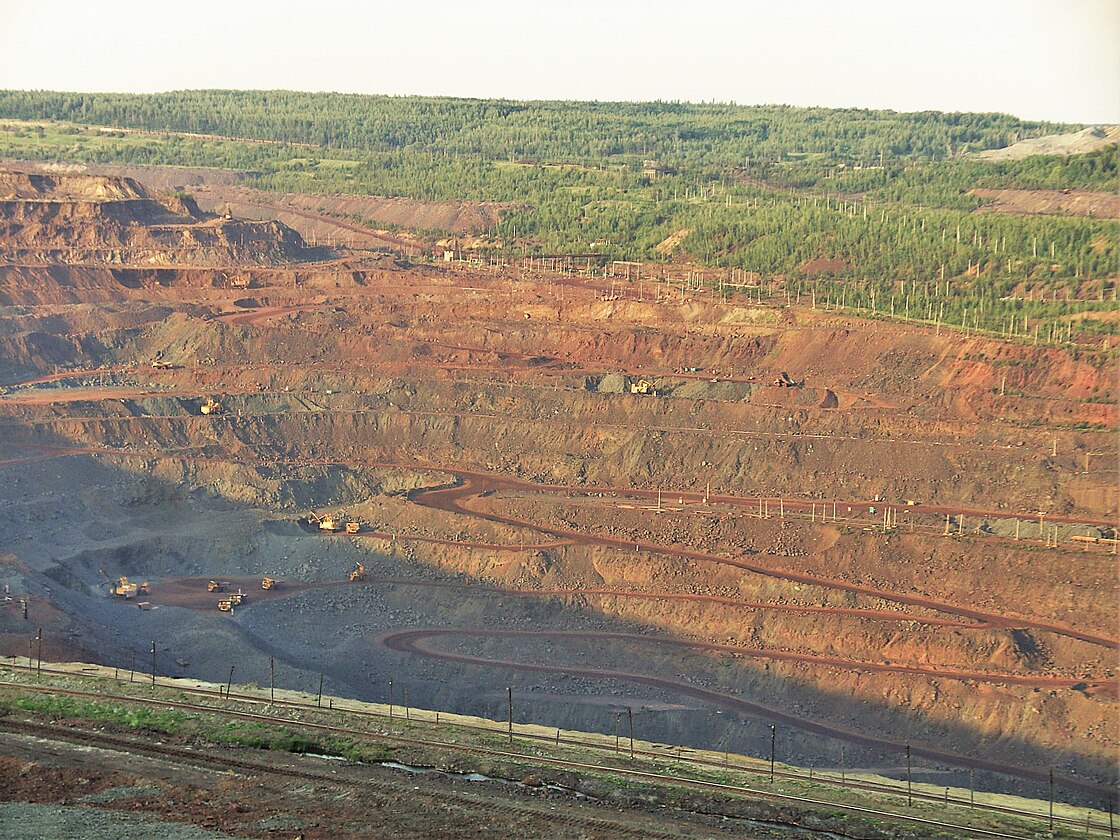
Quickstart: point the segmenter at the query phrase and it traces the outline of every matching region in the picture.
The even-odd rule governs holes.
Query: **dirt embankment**
[[[1060,215],[1110,219],[1120,218],[1120,194],[1085,191],[1057,190],[979,189],[973,189],[967,193],[985,199],[989,202],[979,211],[1025,215]]]
[[[90,181],[113,182],[124,179],[155,193],[184,191],[193,195],[206,210],[222,214],[227,208],[241,218],[258,218],[264,212],[303,234],[323,240],[334,238],[350,241],[361,234],[334,223],[344,222],[369,228],[367,237],[377,233],[376,225],[424,231],[439,231],[468,236],[482,233],[498,224],[502,211],[521,206],[498,202],[451,201],[425,201],[411,198],[362,195],[279,193],[255,189],[244,184],[245,178],[256,174],[206,168],[70,164],[66,166],[4,162],[22,172],[35,173],[37,177],[82,176]],[[4,196],[0,181],[0,197]]]
[[[192,198],[155,196],[133,180],[84,175],[43,175],[0,171],[0,238],[5,244],[7,260],[33,264],[78,263],[160,265],[176,264],[207,265],[238,263],[272,264],[300,259],[306,250],[298,233],[275,221],[258,222],[222,219],[202,212]]]
[[[202,206],[216,208],[229,201],[235,211],[242,207],[270,209],[280,213],[300,211],[343,221],[370,223],[416,230],[435,230],[463,234],[479,234],[497,225],[502,210],[512,205],[490,202],[449,202],[423,201],[414,199],[355,195],[278,194],[241,186],[228,186],[204,184],[191,190]]]
[[[1034,138],[1020,141],[1004,148],[988,150],[976,153],[975,157],[984,160],[1018,160],[1037,155],[1066,155],[1086,153],[1120,143],[1120,125],[1090,127],[1077,132]]]

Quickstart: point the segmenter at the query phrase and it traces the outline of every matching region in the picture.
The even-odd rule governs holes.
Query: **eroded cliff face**
[[[237,263],[265,265],[296,260],[305,254],[300,235],[278,222],[234,220],[204,213],[189,196],[153,196],[134,180],[85,175],[42,175],[0,171],[0,237],[5,243],[8,262],[55,264],[91,263],[117,265],[227,265]]]

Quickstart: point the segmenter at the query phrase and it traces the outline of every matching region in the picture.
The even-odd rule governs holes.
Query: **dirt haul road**
[[[620,680],[668,690],[675,693],[695,698],[719,707],[744,714],[759,715],[804,731],[897,753],[904,745],[848,730],[811,721],[771,708],[685,682],[643,674],[567,665],[552,665],[499,660],[435,650],[424,642],[430,639],[464,637],[541,638],[599,638],[598,634],[539,631],[526,632],[493,630],[420,629],[388,633],[378,638],[377,643],[403,654],[466,664],[539,673],[551,673],[588,677],[601,680]],[[1046,781],[1047,772],[970,757],[917,745],[906,745],[914,755],[960,767],[987,770],[1026,779]],[[1095,795],[1111,795],[1111,787],[1069,779],[1066,784]]]

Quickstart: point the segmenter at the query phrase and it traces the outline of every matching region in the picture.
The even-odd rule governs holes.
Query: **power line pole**
[[[630,757],[632,760],[634,757],[634,736],[633,721],[632,708],[628,706],[627,711],[629,727]]]
[[[912,789],[911,766],[911,749],[908,743],[905,748],[906,753],[907,773],[907,787],[908,807],[912,807]]]
[[[773,784],[775,777],[775,757],[776,735],[776,725],[770,725],[771,735],[770,766],[770,780]]]

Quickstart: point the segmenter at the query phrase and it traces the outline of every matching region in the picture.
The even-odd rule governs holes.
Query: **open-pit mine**
[[[204,211],[189,197],[164,195],[131,178],[5,171],[0,186],[0,654],[25,658],[37,638],[44,658],[146,670],[215,682],[235,681],[334,694],[504,720],[511,702],[518,722],[609,733],[631,724],[639,738],[825,768],[861,768],[933,782],[1045,795],[1052,771],[1058,797],[1103,807],[1114,787],[1118,732],[1116,381],[1107,340],[1086,351],[840,312],[776,279],[727,291],[669,266],[598,264],[589,259],[465,260],[369,239],[352,248],[324,248],[280,221]]]

